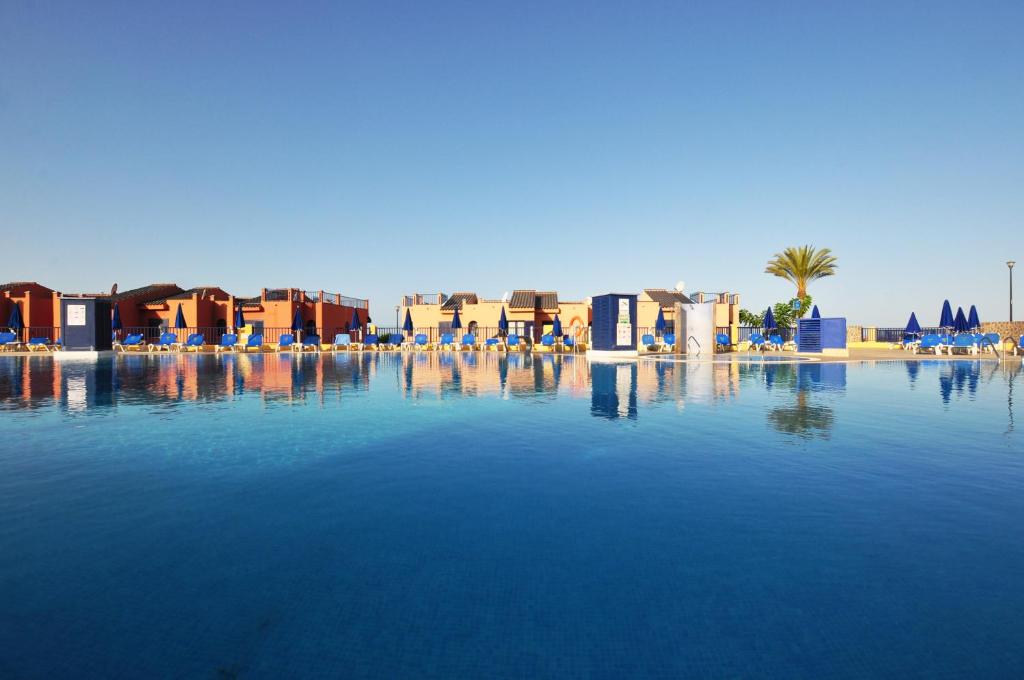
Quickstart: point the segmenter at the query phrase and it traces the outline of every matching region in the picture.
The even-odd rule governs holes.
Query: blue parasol
[[[15,302],[13,305],[7,324],[11,331],[18,333],[24,328],[24,324],[19,303]]]
[[[562,330],[562,326],[558,315],[556,313],[553,323],[552,331],[552,335],[556,337],[561,337],[563,334]]]
[[[968,325],[966,317],[961,307],[958,307],[953,326],[954,330],[958,333],[966,332],[968,329]]]
[[[179,329],[183,329],[187,328],[187,326],[184,315],[182,306],[179,302],[177,309],[176,317],[175,322],[175,328]]]
[[[115,331],[120,330],[123,328],[121,317],[119,310],[119,305],[115,303],[112,316],[111,328]]]
[[[657,318],[655,324],[655,329],[657,334],[662,334],[665,330],[667,326],[664,316],[664,311],[659,305],[659,310]]]
[[[976,332],[980,330],[981,324],[979,316],[975,305],[971,305],[968,315],[967,320],[968,329]]]
[[[353,309],[353,314],[349,326],[349,331],[357,331],[361,329],[361,323],[359,319],[358,313],[356,309]]]
[[[456,330],[462,329],[462,325],[459,313],[459,309],[456,307],[451,325],[451,329]]]
[[[916,314],[912,312],[907,324],[905,331],[908,334],[919,334],[922,330],[920,325],[916,317]]]
[[[413,322],[411,316],[411,310],[407,308],[407,311],[403,327],[403,330],[407,332],[413,332],[414,328]]]
[[[811,318],[814,319],[820,319],[821,317],[819,310],[817,305],[814,305],[811,314]]]
[[[243,327],[246,325],[243,311],[240,305],[236,310],[234,324],[235,330]]]
[[[498,328],[500,332],[507,332],[509,327],[504,306],[503,305],[501,312],[498,324]]]
[[[304,321],[302,315],[301,308],[297,307],[292,321],[291,330],[294,332],[301,332],[304,328]]]
[[[951,329],[954,325],[954,319],[950,304],[948,300],[945,300],[940,314],[939,327],[945,329]]]
[[[766,311],[762,325],[765,331],[777,328],[772,309],[770,306]]]

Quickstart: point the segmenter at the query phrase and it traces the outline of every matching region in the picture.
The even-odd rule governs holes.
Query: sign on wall
[[[86,305],[72,305],[70,304],[66,306],[67,324],[69,326],[86,326]]]
[[[618,302],[618,317],[616,327],[616,344],[622,346],[632,344],[632,326],[630,316],[630,299],[620,299]]]

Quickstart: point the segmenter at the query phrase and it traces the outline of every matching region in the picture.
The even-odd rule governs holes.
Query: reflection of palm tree
[[[808,390],[798,390],[795,403],[792,407],[781,407],[770,410],[767,418],[774,428],[781,433],[795,435],[805,439],[818,438],[828,439],[834,420],[834,413],[831,408],[823,406],[813,405],[808,402]]]

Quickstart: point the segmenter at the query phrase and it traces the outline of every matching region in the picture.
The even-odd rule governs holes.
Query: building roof
[[[236,297],[234,301],[238,305],[244,307],[259,307],[261,304],[261,296],[252,296],[254,297],[244,298]]]
[[[550,310],[558,308],[558,297],[556,292],[539,292],[535,290],[514,290],[509,305],[510,309],[535,309]]]
[[[685,304],[689,304],[693,302],[689,297],[682,293],[674,290],[660,289],[645,289],[644,293],[663,308],[669,308],[678,303]]]
[[[477,304],[479,301],[477,294],[472,292],[458,292],[453,294],[442,304],[441,309],[447,311],[457,309],[461,309],[464,304]]]
[[[22,281],[15,281],[17,282],[0,283],[0,292],[6,292],[17,288],[21,288],[27,286],[38,286],[42,288],[50,289],[36,282]]]
[[[200,287],[195,287],[148,301],[147,304],[159,304],[167,302],[169,300],[175,300],[190,299],[195,293],[202,297],[209,295],[216,297],[218,293],[225,298],[229,295],[221,288],[214,286],[202,286]]]
[[[132,300],[139,303],[147,303],[152,301],[165,299],[170,295],[182,292],[181,288],[175,284],[171,283],[156,283],[117,293],[109,297],[114,302],[125,300]]]

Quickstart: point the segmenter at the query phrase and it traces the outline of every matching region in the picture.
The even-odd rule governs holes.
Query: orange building
[[[462,332],[474,333],[480,339],[497,335],[501,309],[505,310],[510,332],[538,343],[543,335],[551,331],[555,315],[559,317],[564,332],[582,338],[592,322],[591,301],[562,301],[556,292],[542,292],[530,289],[519,289],[499,300],[485,300],[470,292],[455,293],[450,296],[440,293],[405,295],[398,309],[398,331],[404,323],[406,312],[410,314],[416,333],[426,334],[431,342],[436,342],[440,333],[450,332],[455,310],[459,310]],[[739,322],[739,295],[727,293],[695,293],[688,295],[675,290],[648,288],[638,295],[637,328],[639,334],[654,334],[659,310],[663,315],[667,325],[666,332],[671,332],[674,326],[676,304],[714,302],[715,325],[735,338]]]
[[[404,323],[406,312],[410,314],[416,333],[426,334],[432,342],[437,341],[440,333],[450,332],[456,308],[458,309],[463,333],[473,333],[480,339],[497,336],[501,310],[505,310],[509,333],[539,342],[542,335],[551,331],[554,319],[558,314],[564,333],[586,329],[591,322],[590,305],[585,301],[561,301],[556,292],[518,289],[504,299],[482,299],[474,292],[461,292],[448,296],[442,293],[406,295],[398,309],[399,331]]]
[[[734,343],[738,340],[739,313],[740,309],[739,295],[726,292],[720,293],[711,293],[697,292],[688,294],[675,290],[647,288],[638,295],[637,324],[640,335],[647,333],[654,334],[658,315],[660,309],[666,322],[666,332],[673,332],[675,324],[675,304],[702,303],[714,302],[714,319],[718,332],[729,334]]]
[[[53,290],[35,282],[13,282],[0,284],[0,329],[7,330],[7,324],[14,307],[18,306],[22,318],[23,328],[20,333],[20,341],[26,341],[32,337],[45,337],[51,341],[55,341],[54,327],[60,324],[55,322],[54,309],[52,302]]]
[[[281,334],[290,333],[297,310],[300,314],[303,322],[302,336],[319,335],[323,342],[330,342],[338,333],[347,333],[354,314],[358,316],[361,327],[365,329],[370,320],[368,300],[320,291],[305,291],[295,288],[265,289],[258,296],[250,298],[233,298],[234,302],[244,315],[245,324],[254,333],[262,333],[268,343],[277,342]]]
[[[327,343],[338,333],[346,333],[355,314],[364,329],[370,321],[368,300],[321,291],[305,291],[295,288],[263,289],[260,295],[248,298],[236,297],[218,286],[198,286],[186,290],[174,283],[155,283],[110,294],[84,293],[77,296],[109,298],[121,321],[120,336],[142,333],[147,342],[155,342],[162,332],[175,332],[183,342],[190,333],[202,333],[207,343],[215,343],[228,330],[242,334],[263,333],[268,344],[277,342],[281,334],[290,333],[298,309],[303,321],[303,335],[317,334]],[[47,337],[51,342],[60,337],[61,293],[36,283],[0,284],[0,329],[4,328],[14,303],[19,304],[25,327],[23,340],[33,337]],[[235,329],[236,314],[240,310],[244,317],[244,327]],[[177,327],[179,307],[185,327]]]

